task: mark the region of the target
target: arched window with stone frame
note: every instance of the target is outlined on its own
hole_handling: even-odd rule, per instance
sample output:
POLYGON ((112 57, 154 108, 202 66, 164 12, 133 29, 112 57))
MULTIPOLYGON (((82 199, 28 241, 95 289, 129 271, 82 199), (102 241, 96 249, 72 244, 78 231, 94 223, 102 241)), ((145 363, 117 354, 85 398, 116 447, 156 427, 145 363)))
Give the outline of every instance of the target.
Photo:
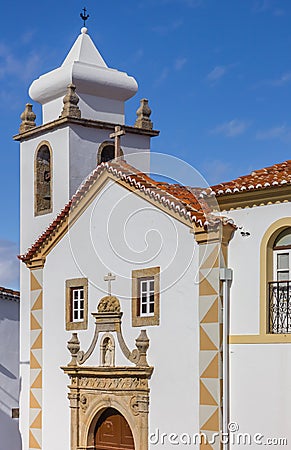
POLYGON ((52 150, 50 144, 45 141, 40 143, 36 150, 34 167, 35 173, 35 181, 34 179, 35 186, 34 188, 35 192, 34 196, 35 206, 35 215, 41 215, 46 214, 52 212, 52 150))
MULTIPOLYGON (((114 159, 115 157, 115 147, 113 142, 111 141, 105 141, 99 146, 97 154, 97 165, 101 164, 103 162, 108 162, 114 159)), ((125 155, 124 154, 121 148, 120 151, 121 156, 125 155)))

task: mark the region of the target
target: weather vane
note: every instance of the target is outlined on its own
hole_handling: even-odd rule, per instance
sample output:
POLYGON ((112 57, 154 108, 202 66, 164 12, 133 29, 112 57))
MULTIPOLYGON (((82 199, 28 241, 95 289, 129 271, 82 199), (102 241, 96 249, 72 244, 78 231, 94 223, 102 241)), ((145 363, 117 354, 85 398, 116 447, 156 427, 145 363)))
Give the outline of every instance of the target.
POLYGON ((80 16, 84 22, 84 28, 86 25, 86 21, 89 17, 89 14, 85 14, 87 13, 86 7, 84 7, 82 11, 84 12, 82 13, 81 11, 80 16))

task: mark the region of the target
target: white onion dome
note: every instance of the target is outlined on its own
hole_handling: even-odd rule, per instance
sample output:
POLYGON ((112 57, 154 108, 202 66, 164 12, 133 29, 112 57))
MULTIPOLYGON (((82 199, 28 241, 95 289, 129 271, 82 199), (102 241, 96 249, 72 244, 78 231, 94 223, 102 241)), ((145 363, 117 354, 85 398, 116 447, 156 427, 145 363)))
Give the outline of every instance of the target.
POLYGON ((60 67, 41 76, 32 83, 29 90, 29 94, 32 99, 44 105, 49 102, 65 95, 68 84, 73 83, 76 87, 77 94, 87 94, 98 97, 103 97, 120 101, 125 101, 132 97, 137 92, 138 86, 136 80, 132 77, 123 72, 108 67, 87 32, 87 28, 83 27, 81 32, 63 63, 60 67))

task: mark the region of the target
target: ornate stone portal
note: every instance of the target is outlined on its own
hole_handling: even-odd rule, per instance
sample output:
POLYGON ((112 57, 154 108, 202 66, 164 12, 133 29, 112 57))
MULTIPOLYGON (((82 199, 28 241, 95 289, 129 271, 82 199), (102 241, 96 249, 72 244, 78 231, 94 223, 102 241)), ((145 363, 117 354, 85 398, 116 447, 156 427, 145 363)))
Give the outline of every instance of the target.
POLYGON ((110 407, 119 411, 127 421, 131 429, 134 438, 135 450, 148 450, 148 431, 149 389, 148 382, 154 369, 147 364, 147 352, 149 345, 149 340, 144 329, 136 340, 136 348, 131 352, 124 341, 121 329, 122 312, 120 312, 120 304, 117 298, 112 296, 107 296, 100 300, 98 307, 98 312, 92 314, 95 319, 95 333, 91 344, 87 352, 81 351, 77 333, 73 333, 72 337, 68 344, 68 348, 71 354, 71 360, 67 366, 62 368, 71 380, 68 397, 70 401, 71 415, 71 450, 87 450, 95 448, 95 435, 97 422, 104 410, 110 407), (116 334, 118 344, 124 355, 134 365, 115 367, 115 343, 112 333, 116 334), (100 361, 99 366, 85 366, 84 364, 93 353, 96 348, 100 333, 102 333, 100 345, 100 361))

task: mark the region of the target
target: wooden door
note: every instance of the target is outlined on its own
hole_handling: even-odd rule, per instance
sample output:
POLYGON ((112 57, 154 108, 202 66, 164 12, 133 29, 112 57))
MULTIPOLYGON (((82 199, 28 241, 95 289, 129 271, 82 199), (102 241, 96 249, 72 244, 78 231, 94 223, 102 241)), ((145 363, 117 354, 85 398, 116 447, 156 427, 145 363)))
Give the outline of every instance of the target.
POLYGON ((104 412, 99 419, 96 426, 95 435, 95 450, 134 450, 134 442, 132 433, 130 428, 127 422, 123 416, 116 410, 112 408, 107 408, 104 412))

